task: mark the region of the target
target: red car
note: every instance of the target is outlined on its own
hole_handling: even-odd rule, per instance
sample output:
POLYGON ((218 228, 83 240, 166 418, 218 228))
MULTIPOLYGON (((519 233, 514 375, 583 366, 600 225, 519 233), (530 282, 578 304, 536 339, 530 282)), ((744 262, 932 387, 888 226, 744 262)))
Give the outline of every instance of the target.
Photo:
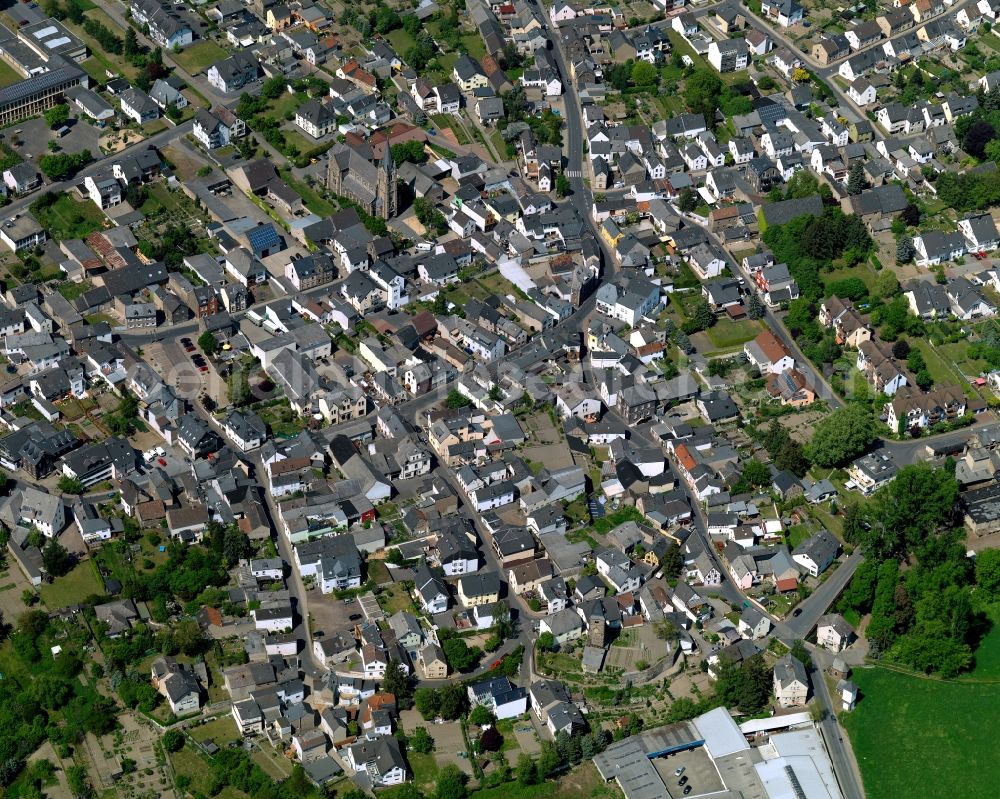
POLYGON ((164 457, 163 459, 162 457, 157 459, 157 461, 161 466, 165 467, 167 466, 167 462, 164 457))

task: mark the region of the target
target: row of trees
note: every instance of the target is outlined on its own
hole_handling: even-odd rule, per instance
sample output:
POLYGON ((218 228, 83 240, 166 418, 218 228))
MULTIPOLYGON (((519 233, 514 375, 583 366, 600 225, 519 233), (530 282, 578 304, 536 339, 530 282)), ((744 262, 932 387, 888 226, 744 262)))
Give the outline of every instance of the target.
MULTIPOLYGON (((847 509, 844 531, 847 540, 863 548, 866 556, 840 600, 840 609, 872 614, 866 633, 873 655, 924 672, 950 677, 972 666, 973 654, 988 626, 983 612, 974 605, 974 590, 979 572, 964 552, 962 531, 955 529, 958 485, 951 471, 921 463, 900 469, 896 479, 869 500, 847 509), (905 571, 900 568, 901 563, 909 564, 905 571)), ((988 556, 981 570, 988 596, 993 597, 997 583, 995 556, 988 556)))

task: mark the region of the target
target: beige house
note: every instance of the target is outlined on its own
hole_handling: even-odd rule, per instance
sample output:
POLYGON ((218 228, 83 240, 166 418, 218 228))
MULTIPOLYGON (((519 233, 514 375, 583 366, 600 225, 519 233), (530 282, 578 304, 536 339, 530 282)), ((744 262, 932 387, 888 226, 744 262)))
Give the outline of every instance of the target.
POLYGON ((423 678, 428 679, 443 679, 447 677, 448 673, 448 666, 441 649, 435 643, 429 643, 418 651, 418 667, 423 678))
POLYGON ((551 562, 544 558, 539 558, 525 563, 510 570, 508 574, 510 588, 518 595, 535 590, 542 583, 552 577, 552 567, 551 562))
POLYGON ((840 652, 851 644, 856 636, 855 631, 840 614, 827 614, 820 618, 817 625, 817 643, 832 652, 840 652))
POLYGON ((776 700, 781 708, 786 708, 806 705, 809 689, 808 677, 804 665, 790 654, 787 654, 775 663, 773 674, 773 683, 776 700))

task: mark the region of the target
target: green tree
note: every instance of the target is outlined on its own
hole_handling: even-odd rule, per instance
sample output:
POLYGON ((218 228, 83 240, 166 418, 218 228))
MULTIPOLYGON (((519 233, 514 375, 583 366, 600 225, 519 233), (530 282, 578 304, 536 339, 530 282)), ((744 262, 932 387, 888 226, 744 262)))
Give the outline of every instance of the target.
POLYGON ((433 751, 435 747, 435 741, 424 726, 418 726, 410 736, 408 743, 409 748, 421 754, 427 754, 433 751))
POLYGON ((283 76, 277 75, 264 81, 261 86, 260 96, 267 100, 274 100, 281 96, 286 91, 287 85, 287 81, 283 76))
POLYGON ((876 295, 883 298, 889 298, 895 296, 899 291, 899 281, 891 269, 882 269, 878 274, 876 278, 874 290, 876 295))
POLYGON ((141 52, 141 47, 135 29, 127 27, 123 45, 123 54, 130 59, 141 52))
POLYGON ((759 487, 769 485, 771 481, 770 473, 767 467, 757 459, 752 458, 743 465, 742 474, 741 473, 742 480, 747 482, 754 487, 759 487))
POLYGON ((543 632, 536 640, 535 648, 542 652, 551 651, 555 645, 555 639, 551 632, 543 632))
POLYGON ((60 492, 67 494, 82 495, 85 489, 81 480, 64 474, 59 479, 57 483, 57 487, 60 492))
POLYGON ((399 659, 392 657, 389 661, 381 686, 383 691, 394 695, 401 709, 407 709, 411 703, 412 689, 408 678, 403 669, 399 659))
POLYGON ((461 638, 450 638, 443 643, 442 649, 449 666, 456 671, 466 671, 477 663, 482 653, 478 647, 469 647, 461 638))
POLYGON ((483 705, 476 705, 471 711, 468 719, 471 724, 481 727, 493 723, 494 721, 493 715, 488 708, 483 705))
POLYGON ((42 550, 42 555, 43 563, 48 574, 54 577, 62 576, 69 572, 74 563, 74 559, 67 550, 58 540, 56 537, 51 537, 42 550))
POLYGON ((638 60, 633 65, 631 71, 631 82, 637 86, 655 86, 658 82, 658 72, 655 66, 644 60, 638 60))
POLYGON ((492 608, 494 622, 492 629, 493 633, 500 639, 503 640, 513 636, 514 629, 509 606, 506 602, 501 601, 494 604, 492 608))
POLYGON ((216 353, 218 349, 218 342, 214 334, 210 331, 206 331, 201 334, 197 340, 198 345, 204 353, 210 357, 216 353))
POLYGON ((515 777, 518 783, 523 786, 529 786, 538 783, 538 771, 534 761, 527 753, 522 753, 518 758, 515 768, 515 777))
POLYGON ((908 263, 913 260, 916 254, 916 249, 912 237, 904 236, 897 242, 896 257, 897 263, 902 264, 908 263))
POLYGON ((439 692, 440 708, 440 716, 447 720, 456 720, 464 713, 468 705, 468 701, 466 692, 463 686, 459 684, 449 684, 442 687, 439 692))
POLYGON ((570 181, 564 172, 560 171, 557 175, 555 181, 555 190, 558 198, 563 198, 567 196, 571 193, 571 186, 570 181))
POLYGON ((690 319, 698 325, 700 330, 704 330, 713 326, 717 320, 716 316, 705 298, 699 297, 689 308, 690 319))
POLYGON ((165 749, 169 752, 178 752, 184 745, 184 738, 181 732, 175 729, 170 729, 165 732, 161 738, 162 743, 165 749))
POLYGON ((405 162, 422 163, 426 157, 423 142, 415 140, 391 145, 391 154, 394 161, 397 166, 405 162))
POLYGON ((684 187, 679 194, 678 199, 678 208, 685 213, 691 213, 697 208, 699 203, 698 196, 688 187, 684 187))
POLYGON ((698 69, 685 81, 684 100, 689 110, 694 113, 702 113, 708 127, 714 127, 715 113, 723 85, 721 79, 712 72, 706 69, 698 69))
POLYGON ((864 170, 864 166, 861 161, 857 161, 852 166, 849 173, 847 188, 848 194, 853 196, 861 194, 867 187, 867 181, 864 170))
POLYGON ((936 469, 925 463, 918 463, 900 468, 894 481, 878 490, 870 501, 867 511, 867 530, 860 524, 854 541, 864 549, 867 555, 879 560, 885 558, 898 558, 910 552, 930 534, 951 524, 958 495, 958 485, 953 475, 942 469, 936 469))
POLYGON ((751 292, 747 302, 747 316, 753 320, 758 320, 763 318, 766 314, 766 310, 763 304, 755 292, 751 292))
POLYGON ((472 401, 468 397, 461 393, 456 389, 451 389, 448 394, 445 403, 449 409, 460 409, 472 405, 472 401))
POLYGON ((50 128, 55 128, 66 123, 70 115, 70 110, 68 105, 64 103, 59 103, 47 109, 44 113, 44 117, 46 122, 50 128))
POLYGON ((802 663, 807 669, 807 670, 811 668, 812 664, 811 656, 802 639, 798 639, 793 642, 790 652, 791 655, 802 663))
POLYGON ((425 720, 432 720, 437 717, 440 711, 440 698, 438 694, 434 689, 425 686, 416 689, 414 693, 414 701, 416 709, 425 720))
POLYGON ((984 549, 976 555, 976 582, 980 590, 995 599, 1000 596, 1000 549, 984 549))
POLYGON ((817 465, 824 467, 840 466, 862 454, 875 439, 877 434, 876 423, 869 409, 860 405, 849 405, 838 409, 820 421, 816 426, 808 447, 808 454, 811 461, 817 465))

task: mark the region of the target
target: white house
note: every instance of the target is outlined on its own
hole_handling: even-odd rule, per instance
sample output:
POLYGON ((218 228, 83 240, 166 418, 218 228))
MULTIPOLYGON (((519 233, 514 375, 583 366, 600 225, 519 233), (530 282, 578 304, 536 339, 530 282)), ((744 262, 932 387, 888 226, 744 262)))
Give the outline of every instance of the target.
POLYGON ((847 89, 847 93, 856 104, 863 107, 874 103, 876 98, 875 87, 870 84, 867 78, 863 76, 855 79, 847 89))
POLYGON ((808 699, 809 685, 807 674, 803 663, 789 653, 775 663, 773 674, 773 684, 775 696, 781 708, 786 708, 805 705, 808 699))
POLYGON ((744 352, 752 366, 757 367, 762 374, 780 374, 795 367, 794 359, 785 345, 771 332, 767 330, 761 332, 756 338, 744 345, 744 352))

